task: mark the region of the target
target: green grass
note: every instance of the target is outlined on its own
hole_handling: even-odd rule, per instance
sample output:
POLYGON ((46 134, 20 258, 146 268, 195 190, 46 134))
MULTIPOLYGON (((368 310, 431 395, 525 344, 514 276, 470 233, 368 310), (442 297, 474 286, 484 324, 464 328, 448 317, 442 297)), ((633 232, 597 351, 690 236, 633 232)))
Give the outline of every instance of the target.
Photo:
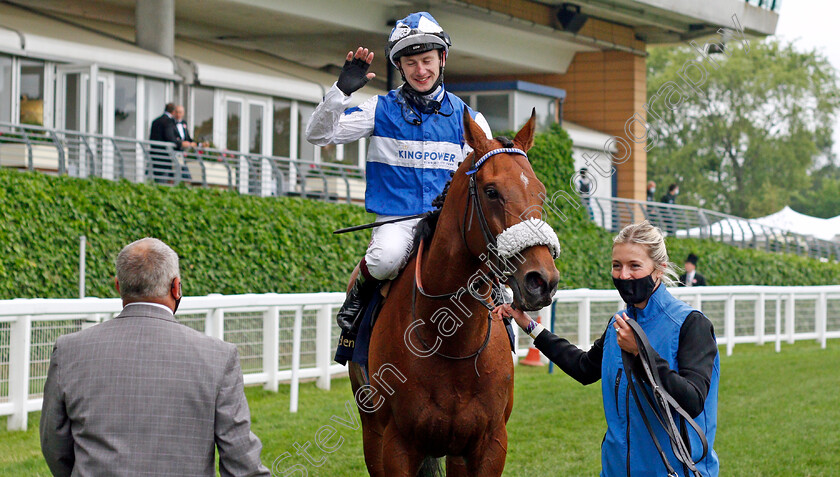
MULTIPOLYGON (((719 427, 715 447, 721 458, 721 476, 836 476, 840 465, 840 434, 837 424, 840 420, 837 394, 840 387, 840 341, 834 340, 823 350, 810 341, 784 346, 778 355, 771 346, 737 345, 733 357, 722 357, 719 427)), ((516 377, 516 401, 508 428, 510 439, 505 476, 596 475, 600 468, 600 443, 605 427, 601 408, 599 384, 582 387, 559 371, 549 377, 544 369, 518 367, 516 377)), ((280 393, 269 393, 255 386, 246 390, 252 412, 253 428, 264 444, 263 461, 268 465, 287 451, 293 456, 277 466, 276 476, 296 463, 305 465, 310 476, 340 477, 365 475, 360 433, 336 425, 344 442, 335 453, 325 455, 313 447, 310 451, 315 459, 326 458, 321 467, 313 467, 296 455, 293 443, 313 442, 318 427, 331 423, 331 415, 346 416, 344 404, 351 397, 348 379, 337 379, 329 392, 317 389, 312 382, 302 385, 300 391, 300 412, 289 414, 289 387, 282 387, 280 393)), ((39 412, 29 415, 29 430, 25 432, 7 432, 5 418, 0 418, 0 476, 49 476, 40 453, 38 435, 39 412)))

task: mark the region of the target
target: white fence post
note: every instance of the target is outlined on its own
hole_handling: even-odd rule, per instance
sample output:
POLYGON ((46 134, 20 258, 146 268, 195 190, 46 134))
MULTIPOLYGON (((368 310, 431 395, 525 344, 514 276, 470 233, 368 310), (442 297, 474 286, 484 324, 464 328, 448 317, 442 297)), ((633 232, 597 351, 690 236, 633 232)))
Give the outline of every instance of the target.
POLYGON ((590 324, 591 318, 590 316, 591 302, 589 297, 584 297, 579 304, 578 331, 578 346, 582 349, 588 349, 590 346, 590 324))
POLYGON ((27 421, 28 417, 27 406, 29 393, 31 342, 31 324, 32 316, 18 316, 11 325, 10 336, 9 373, 9 398, 14 406, 13 414, 8 417, 7 424, 8 430, 27 430, 27 421))
POLYGON ((241 194, 249 194, 249 165, 247 160, 244 156, 240 156, 238 165, 239 179, 238 189, 241 194))
POLYGON ((279 355, 279 307, 275 306, 271 306, 263 313, 263 368, 266 374, 266 382, 264 386, 265 390, 276 392, 278 391, 279 355))
POLYGON ((224 339, 224 310, 220 308, 208 310, 205 326, 205 334, 212 337, 215 337, 222 340, 224 339))
POLYGON ((332 342, 332 305, 322 305, 317 314, 316 331, 316 367, 321 371, 316 383, 316 386, 321 389, 330 390, 331 384, 330 366, 331 362, 332 342))
POLYGON ((794 344, 795 336, 794 338, 795 330, 795 295, 792 293, 790 293, 787 299, 786 310, 786 328, 787 340, 789 344, 794 344))
POLYGON ((702 296, 700 293, 696 293, 694 301, 694 305, 697 310, 702 312, 702 296))
POLYGON ((827 298, 826 293, 820 293, 817 301, 815 323, 816 321, 816 330, 818 338, 818 341, 822 349, 826 348, 827 317, 827 298))
POLYGON ((777 353, 781 351, 781 338, 782 334, 781 327, 781 301, 782 299, 781 294, 776 296, 776 304, 775 327, 775 350, 777 353))
POLYGON ((724 318, 725 322, 725 333, 727 341, 727 356, 731 356, 734 348, 735 328, 735 300, 732 294, 728 295, 725 307, 725 314, 724 318))
POLYGON ((755 320, 754 329, 757 339, 757 344, 762 346, 765 342, 765 297, 764 293, 759 293, 755 306, 755 320))
POLYGON ((303 306, 300 306, 295 312, 295 317, 293 329, 293 345, 292 358, 290 400, 290 412, 294 413, 298 412, 299 387, 300 361, 301 339, 302 322, 303 306))

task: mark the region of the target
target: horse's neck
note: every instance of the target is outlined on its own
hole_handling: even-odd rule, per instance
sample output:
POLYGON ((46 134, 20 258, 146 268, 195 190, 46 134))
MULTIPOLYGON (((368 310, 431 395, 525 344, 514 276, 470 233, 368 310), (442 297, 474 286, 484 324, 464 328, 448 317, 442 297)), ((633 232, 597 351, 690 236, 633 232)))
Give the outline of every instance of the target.
MULTIPOLYGON (((485 340, 488 324, 486 307, 471 296, 467 288, 468 282, 481 268, 481 264, 468 250, 457 222, 453 218, 454 214, 441 217, 433 237, 424 252, 421 265, 421 280, 425 291, 431 295, 459 292, 456 296, 446 300, 427 298, 418 293, 416 303, 418 318, 429 319, 437 313, 447 312, 463 322, 454 335, 442 336, 443 342, 442 351, 448 354, 463 355, 474 351, 485 340)), ((440 329, 433 324, 424 327, 424 335, 431 337, 441 334, 440 329)), ((487 292, 487 287, 482 286, 480 291, 487 292)))

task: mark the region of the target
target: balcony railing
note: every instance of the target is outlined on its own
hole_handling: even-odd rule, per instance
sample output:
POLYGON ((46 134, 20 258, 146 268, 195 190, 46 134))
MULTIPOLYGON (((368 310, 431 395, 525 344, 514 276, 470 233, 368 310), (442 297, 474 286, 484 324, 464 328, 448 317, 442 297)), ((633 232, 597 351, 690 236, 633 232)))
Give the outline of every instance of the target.
POLYGON ((692 238, 711 239, 727 244, 745 248, 761 249, 766 251, 791 253, 827 261, 840 261, 840 242, 819 239, 810 235, 804 235, 762 224, 756 221, 696 207, 616 198, 601 198, 593 197, 582 201, 589 206, 591 219, 597 224, 615 233, 628 224, 646 220, 657 226, 669 235, 679 238, 692 238))
POLYGON ((335 202, 363 203, 365 190, 365 170, 359 167, 205 148, 177 151, 172 143, 147 141, 0 122, 0 166, 12 167, 83 178, 96 177, 114 180, 125 179, 134 182, 146 182, 168 185, 186 184, 191 186, 219 188, 238 191, 243 194, 266 196, 297 196, 335 202))
POLYGON ((771 11, 778 12, 781 8, 782 0, 744 0, 749 4, 757 6, 771 11))

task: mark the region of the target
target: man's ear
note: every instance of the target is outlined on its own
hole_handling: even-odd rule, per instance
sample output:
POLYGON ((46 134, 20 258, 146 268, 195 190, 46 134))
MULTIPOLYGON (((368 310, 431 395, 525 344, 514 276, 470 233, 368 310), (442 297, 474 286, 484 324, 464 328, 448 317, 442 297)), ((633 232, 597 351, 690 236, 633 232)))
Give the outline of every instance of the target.
POLYGON ((119 295, 120 293, 120 287, 119 282, 117 277, 114 278, 115 288, 119 295))
POLYGON ((182 298, 181 279, 177 276, 172 283, 170 292, 175 300, 182 298))
POLYGON ((536 121, 536 115, 535 108, 533 108, 531 117, 517 134, 513 140, 515 144, 519 145, 521 149, 527 152, 533 145, 536 121))
POLYGON ((441 67, 445 67, 446 60, 447 56, 447 54, 444 50, 441 54, 441 67))
POLYGON ((487 151, 490 148, 486 146, 487 141, 487 135, 483 129, 474 121, 470 115, 468 108, 464 108, 464 117, 463 115, 465 140, 473 150, 483 152, 487 151))

